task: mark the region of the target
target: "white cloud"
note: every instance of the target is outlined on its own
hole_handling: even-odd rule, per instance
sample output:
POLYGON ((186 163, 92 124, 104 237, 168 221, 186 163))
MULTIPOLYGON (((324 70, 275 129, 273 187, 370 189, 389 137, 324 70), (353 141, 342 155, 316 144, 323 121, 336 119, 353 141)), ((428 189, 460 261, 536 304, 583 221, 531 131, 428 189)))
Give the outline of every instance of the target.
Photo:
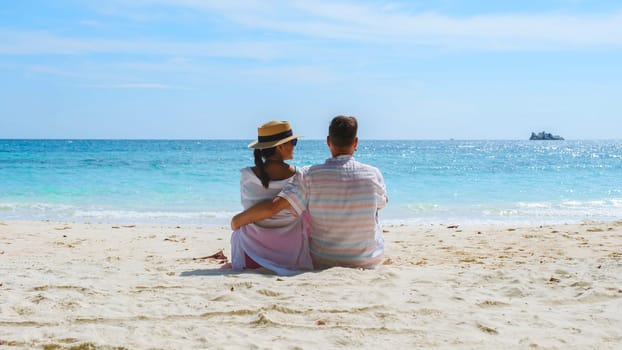
POLYGON ((158 3, 192 8, 198 11, 216 12, 232 21, 252 29, 268 30, 314 38, 344 40, 382 44, 404 43, 430 45, 442 48, 457 49, 505 50, 510 49, 535 50, 550 49, 574 49, 579 47, 606 46, 622 47, 622 11, 599 14, 569 14, 551 13, 519 14, 491 14, 466 17, 462 16, 451 16, 433 12, 413 13, 395 5, 363 5, 353 2, 294 1, 290 2, 274 1, 248 2, 243 6, 235 2, 184 0, 153 0, 158 3))
POLYGON ((607 46, 622 47, 622 12, 609 14, 593 15, 533 14, 502 14, 465 17, 450 16, 436 13, 419 13, 413 14, 380 8, 374 8, 355 5, 341 5, 301 2, 297 9, 308 13, 308 19, 291 21, 284 17, 276 18, 252 17, 247 14, 244 18, 244 24, 260 28, 264 28, 312 37, 379 43, 392 43, 421 44, 451 49, 459 49, 463 48, 489 50, 522 49, 526 50, 557 49, 574 49, 578 47, 607 46))
POLYGON ((148 90, 190 90, 189 88, 169 85, 160 83, 119 83, 115 84, 109 84, 87 85, 83 87, 91 88, 114 89, 125 89, 148 90))
MULTIPOLYGON (((400 6, 365 4, 350 2, 296 1, 261 1, 229 2, 209 0, 139 0, 133 2, 115 1, 103 3, 106 8, 115 8, 115 13, 123 13, 126 19, 150 17, 141 13, 159 5, 158 12, 164 12, 161 6, 189 10, 196 14, 224 19, 237 30, 225 39, 205 38, 181 41, 149 35, 148 31, 140 38, 106 36, 106 31, 96 37, 82 37, 57 34, 52 31, 35 31, 0 28, 0 55, 37 55, 122 54, 234 58, 269 60, 303 55, 310 52, 327 53, 326 44, 372 45, 377 48, 388 47, 397 52, 424 49, 498 51, 513 50, 535 51, 542 50, 573 50, 587 48, 622 48, 622 11, 605 14, 563 14, 557 13, 519 14, 490 14, 474 16, 452 16, 439 13, 409 11, 400 6), (278 34, 279 39, 270 39, 274 34, 256 40, 258 33, 278 34)), ((86 21, 81 24, 105 25, 104 17, 86 21)), ((177 12, 170 11, 170 17, 177 12)))
POLYGON ((124 84, 118 84, 107 86, 103 86, 106 87, 124 89, 172 89, 172 87, 168 85, 164 84, 150 83, 126 83, 124 84))
POLYGON ((267 81, 292 82, 311 84, 329 84, 338 81, 341 77, 337 74, 324 68, 312 66, 280 66, 276 67, 270 67, 254 68, 240 72, 240 75, 248 78, 261 79, 267 81))
POLYGON ((40 31, 28 31, 6 30, 0 29, 0 54, 11 55, 68 55, 91 54, 136 54, 141 55, 188 56, 197 56, 231 58, 270 59, 279 53, 280 48, 277 43, 245 40, 232 43, 215 41, 211 42, 204 41, 186 42, 163 41, 151 39, 115 39, 63 37, 40 31))

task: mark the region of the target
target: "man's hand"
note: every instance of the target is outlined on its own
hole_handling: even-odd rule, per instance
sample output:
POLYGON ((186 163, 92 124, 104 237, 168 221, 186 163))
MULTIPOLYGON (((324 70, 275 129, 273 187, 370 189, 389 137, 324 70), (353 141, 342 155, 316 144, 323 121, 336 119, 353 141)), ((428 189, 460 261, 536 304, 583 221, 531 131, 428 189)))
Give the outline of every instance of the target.
POLYGON ((268 218, 276 214, 282 210, 290 207, 289 202, 285 199, 277 196, 271 201, 269 200, 258 203, 244 211, 235 215, 232 219, 230 225, 232 230, 236 230, 245 225, 268 218))
POLYGON ((235 215, 231 220, 230 226, 233 231, 235 231, 239 229, 239 228, 243 226, 244 225, 240 223, 243 222, 243 216, 244 212, 243 212, 235 215))

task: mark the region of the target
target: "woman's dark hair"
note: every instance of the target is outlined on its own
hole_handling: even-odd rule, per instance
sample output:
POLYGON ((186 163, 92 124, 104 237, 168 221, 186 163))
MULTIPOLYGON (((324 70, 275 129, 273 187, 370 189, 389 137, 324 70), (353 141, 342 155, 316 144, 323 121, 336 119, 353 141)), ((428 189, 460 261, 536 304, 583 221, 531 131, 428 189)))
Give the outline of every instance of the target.
POLYGON ((266 189, 269 186, 270 178, 264 168, 265 164, 264 160, 271 156, 275 154, 276 150, 276 146, 271 148, 261 149, 255 149, 254 152, 255 164, 259 171, 259 176, 262 184, 266 189))

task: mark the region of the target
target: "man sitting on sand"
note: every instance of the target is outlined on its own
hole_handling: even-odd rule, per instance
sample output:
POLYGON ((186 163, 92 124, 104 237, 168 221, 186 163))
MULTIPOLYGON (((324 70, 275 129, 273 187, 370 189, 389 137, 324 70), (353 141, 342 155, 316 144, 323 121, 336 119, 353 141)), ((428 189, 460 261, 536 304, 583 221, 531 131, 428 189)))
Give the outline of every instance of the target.
POLYGON ((335 266, 373 268, 382 261, 384 250, 384 240, 378 220, 378 211, 386 205, 388 199, 382 173, 376 168, 354 160, 353 155, 358 145, 357 129, 358 125, 355 117, 337 116, 331 121, 327 141, 332 157, 324 163, 303 168, 290 184, 285 186, 274 200, 261 202, 232 218, 231 227, 234 231, 242 226, 271 216, 287 208, 297 216, 307 210, 310 215, 310 248, 314 266, 319 269, 335 266))

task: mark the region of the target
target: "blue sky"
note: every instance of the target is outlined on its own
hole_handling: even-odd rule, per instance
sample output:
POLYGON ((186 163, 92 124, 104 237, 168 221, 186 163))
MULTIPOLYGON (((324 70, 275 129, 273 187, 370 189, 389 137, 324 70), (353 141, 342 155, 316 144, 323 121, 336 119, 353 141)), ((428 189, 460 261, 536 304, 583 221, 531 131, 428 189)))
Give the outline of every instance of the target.
POLYGON ((294 0, 290 1, 130 0, 22 0, 0 2, 0 138, 108 138, 253 139, 258 124, 271 119, 291 121, 296 131, 310 138, 324 138, 329 120, 337 114, 356 115, 360 122, 359 137, 372 139, 526 139, 532 131, 546 130, 570 139, 622 139, 622 3, 614 1, 552 0, 491 1, 354 1, 294 0))

